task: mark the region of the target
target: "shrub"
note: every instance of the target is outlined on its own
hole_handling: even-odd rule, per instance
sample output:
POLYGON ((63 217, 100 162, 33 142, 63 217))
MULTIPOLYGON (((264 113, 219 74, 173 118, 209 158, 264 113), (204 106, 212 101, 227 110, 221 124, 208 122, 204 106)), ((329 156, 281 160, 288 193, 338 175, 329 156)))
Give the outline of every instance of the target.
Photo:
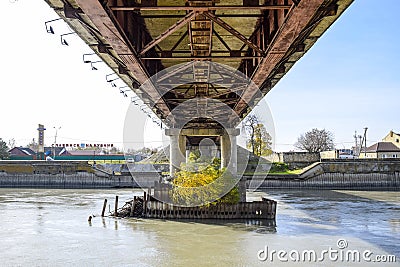
POLYGON ((191 206, 197 203, 204 203, 205 206, 214 205, 218 203, 234 204, 240 201, 239 189, 236 186, 231 189, 232 183, 234 183, 234 177, 224 169, 220 170, 215 164, 199 163, 190 163, 181 165, 181 170, 176 173, 172 182, 174 186, 172 193, 172 197, 175 203, 185 206, 191 206), (227 194, 223 193, 230 190, 227 194))
POLYGON ((285 172, 289 170, 289 166, 285 163, 279 162, 275 162, 273 163, 272 163, 271 167, 270 172, 285 172))

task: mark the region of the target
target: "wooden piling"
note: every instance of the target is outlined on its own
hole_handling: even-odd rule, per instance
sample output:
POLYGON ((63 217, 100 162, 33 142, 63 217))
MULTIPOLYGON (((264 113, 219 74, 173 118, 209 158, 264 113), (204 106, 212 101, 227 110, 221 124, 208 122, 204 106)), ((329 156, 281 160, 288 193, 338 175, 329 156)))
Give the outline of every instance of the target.
POLYGON ((105 199, 104 202, 102 210, 101 217, 104 217, 105 210, 107 205, 107 199, 105 199))
POLYGON ((147 217, 147 195, 146 191, 144 191, 143 200, 143 213, 144 217, 147 217))
POLYGON ((116 196, 115 201, 115 203, 114 216, 118 216, 118 196, 116 196))
POLYGON ((136 195, 132 201, 131 205, 130 216, 133 217, 135 208, 136 197, 136 195))

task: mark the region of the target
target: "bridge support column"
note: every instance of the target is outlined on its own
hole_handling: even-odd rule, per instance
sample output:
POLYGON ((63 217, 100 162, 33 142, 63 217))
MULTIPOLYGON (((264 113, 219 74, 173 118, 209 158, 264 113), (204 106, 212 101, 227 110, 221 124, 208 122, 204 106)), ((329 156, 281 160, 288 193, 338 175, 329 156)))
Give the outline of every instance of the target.
MULTIPOLYGON (((237 137, 240 133, 240 129, 225 129, 224 133, 221 137, 221 168, 226 168, 233 176, 237 176, 237 137)), ((241 203, 246 201, 246 182, 243 177, 242 177, 238 185, 239 187, 240 199, 241 203)))
POLYGON ((185 136, 180 133, 180 129, 166 129, 165 132, 166 135, 169 136, 170 140, 170 176, 173 177, 176 171, 180 170, 180 165, 186 161, 185 156, 186 152, 186 140, 185 136))
POLYGON ((239 135, 239 129, 226 129, 224 133, 221 137, 221 168, 226 168, 234 175, 238 174, 237 173, 237 151, 236 136, 239 135))

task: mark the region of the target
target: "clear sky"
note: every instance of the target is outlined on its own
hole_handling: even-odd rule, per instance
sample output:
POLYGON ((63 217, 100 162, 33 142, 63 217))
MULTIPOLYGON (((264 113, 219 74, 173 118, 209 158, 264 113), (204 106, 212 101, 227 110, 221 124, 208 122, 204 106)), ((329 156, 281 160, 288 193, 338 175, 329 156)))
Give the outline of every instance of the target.
MULTIPOLYGON (((397 13, 400 7, 400 2, 396 0, 356 0, 353 4, 310 50, 289 72, 266 97, 274 118, 276 137, 276 151, 291 151, 299 135, 313 128, 324 128, 334 133, 337 148, 351 147, 355 129, 359 134, 368 126, 367 138, 369 144, 379 141, 391 130, 400 132, 399 115, 400 87, 399 62, 400 20, 397 13)), ((26 146, 33 138, 37 139, 37 126, 40 122, 47 128, 45 142, 49 145, 54 142, 55 127, 59 127, 57 143, 112 143, 121 148, 125 116, 131 97, 126 98, 106 82, 105 75, 113 72, 101 62, 96 64, 97 71, 91 70, 90 64, 83 64, 82 55, 92 51, 75 35, 65 36, 70 46, 63 46, 60 42, 60 34, 72 32, 61 20, 52 24, 56 34, 47 34, 44 22, 58 17, 43 0, 1 0, 0 5, 1 40, 0 45, 2 53, 1 57, 0 114, 1 118, 0 137, 7 141, 13 137, 18 145, 26 146)), ((162 144, 156 139, 158 132, 154 125, 144 134, 154 147, 162 144)), ((137 122, 144 121, 145 116, 137 109, 137 122)))

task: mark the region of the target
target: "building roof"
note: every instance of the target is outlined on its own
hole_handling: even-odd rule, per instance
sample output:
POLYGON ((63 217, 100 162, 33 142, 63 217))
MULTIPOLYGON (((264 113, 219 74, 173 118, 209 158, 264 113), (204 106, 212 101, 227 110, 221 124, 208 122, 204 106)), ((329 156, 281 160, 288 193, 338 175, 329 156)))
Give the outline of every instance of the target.
POLYGON ((66 149, 65 147, 46 147, 45 146, 44 151, 50 151, 52 156, 55 151, 55 154, 59 156, 62 155, 69 155, 69 153, 66 149))
POLYGON ((400 148, 397 147, 397 146, 390 142, 379 142, 371 146, 366 149, 366 152, 400 152, 400 148))
POLYGON ((392 130, 382 139, 384 140, 389 137, 398 136, 400 136, 400 133, 397 133, 392 130))
POLYGON ((14 155, 18 154, 19 155, 24 154, 28 156, 32 156, 36 155, 36 152, 35 152, 31 149, 27 147, 15 147, 11 149, 10 148, 9 153, 12 155, 14 155), (16 152, 16 150, 20 152, 21 153, 16 152))

